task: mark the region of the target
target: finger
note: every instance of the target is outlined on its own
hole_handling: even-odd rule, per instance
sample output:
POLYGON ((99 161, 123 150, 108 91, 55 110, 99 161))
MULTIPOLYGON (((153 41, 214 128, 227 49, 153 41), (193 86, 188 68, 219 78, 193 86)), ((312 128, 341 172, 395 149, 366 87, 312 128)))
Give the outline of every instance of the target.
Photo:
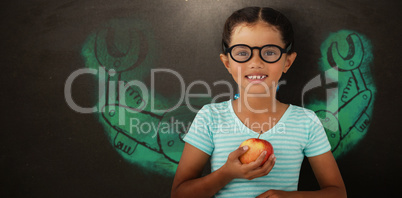
POLYGON ((269 173, 275 165, 276 157, 272 154, 269 158, 264 164, 264 165, 255 169, 251 171, 250 170, 250 175, 252 175, 252 179, 259 177, 261 177, 269 174, 269 173))
POLYGON ((258 197, 260 197, 264 198, 269 197, 275 194, 275 190, 271 190, 273 189, 269 190, 259 195, 258 197))
POLYGON ((244 147, 240 147, 231 153, 229 155, 230 158, 233 159, 238 159, 242 154, 246 153, 249 148, 248 146, 242 146, 244 147))
POLYGON ((263 165, 262 168, 264 169, 268 167, 271 167, 271 170, 274 165, 276 161, 276 158, 274 154, 271 154, 268 159, 263 165))
POLYGON ((258 177, 261 177, 269 174, 271 170, 272 170, 274 166, 276 161, 276 157, 272 154, 267 161, 268 162, 265 162, 263 166, 262 166, 260 171, 258 172, 260 173, 256 173, 257 178, 258 177))
POLYGON ((262 162, 264 159, 266 155, 266 151, 265 151, 260 154, 260 155, 256 160, 248 164, 244 164, 243 167, 244 165, 245 170, 247 170, 247 174, 246 178, 247 178, 250 180, 260 176, 265 171, 263 170, 262 169, 262 162))
POLYGON ((257 159, 253 162, 249 163, 249 167, 252 169, 255 169, 263 165, 262 164, 262 163, 264 159, 266 156, 267 152, 265 151, 263 151, 257 159))
POLYGON ((271 196, 271 190, 267 191, 263 193, 256 197, 257 198, 264 198, 269 197, 270 194, 271 196))

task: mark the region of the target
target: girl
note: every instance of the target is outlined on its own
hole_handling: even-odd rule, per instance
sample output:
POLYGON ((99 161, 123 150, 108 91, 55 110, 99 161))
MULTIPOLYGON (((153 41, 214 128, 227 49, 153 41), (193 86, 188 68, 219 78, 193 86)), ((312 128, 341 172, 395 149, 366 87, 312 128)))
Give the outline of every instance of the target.
POLYGON ((282 103, 276 99, 276 88, 282 73, 286 73, 296 58, 296 54, 293 50, 293 32, 291 24, 286 17, 277 11, 270 8, 249 7, 234 12, 226 21, 222 38, 223 50, 220 58, 223 63, 238 85, 240 97, 236 100, 206 105, 198 112, 187 134, 184 139, 186 143, 175 176, 171 193, 173 197, 253 197, 337 197, 346 197, 346 190, 335 160, 330 150, 330 146, 323 128, 319 120, 313 112, 304 108, 282 103), (257 137, 260 132, 261 138, 270 142, 274 148, 274 152, 265 163, 261 165, 266 153, 262 153, 255 161, 248 164, 243 164, 239 161, 239 157, 248 150, 248 146, 238 147, 244 140, 257 137), (297 191, 300 168, 305 155, 307 156, 321 189, 317 191, 307 192, 297 191), (211 174, 201 177, 202 171, 210 157, 211 164, 211 174))

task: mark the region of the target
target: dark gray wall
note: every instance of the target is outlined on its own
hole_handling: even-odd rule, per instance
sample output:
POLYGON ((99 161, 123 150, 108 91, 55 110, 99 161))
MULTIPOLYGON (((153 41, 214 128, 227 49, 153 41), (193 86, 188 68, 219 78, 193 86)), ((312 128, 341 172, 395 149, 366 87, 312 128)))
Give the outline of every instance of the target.
MULTIPOLYGON (((298 57, 291 70, 285 77, 287 84, 281 90, 280 98, 284 102, 300 105, 303 85, 319 73, 320 47, 330 33, 345 29, 352 30, 364 35, 371 41, 373 57, 371 72, 377 91, 370 125, 366 135, 345 154, 337 159, 350 197, 370 197, 375 193, 396 195, 400 185, 402 152, 399 122, 401 73, 400 64, 401 25, 400 1, 366 1, 362 0, 344 1, 275 1, 241 1, 217 0, 125 1, 72 1, 61 0, 57 1, 11 1, 2 3, 0 39, 2 37, 1 64, 3 70, 1 79, 3 88, 2 95, 3 127, 1 138, 2 193, 10 197, 169 197, 172 177, 150 171, 127 161, 114 148, 105 134, 105 130, 95 114, 81 114, 72 110, 65 101, 64 86, 69 75, 78 69, 86 67, 81 51, 87 38, 103 25, 111 20, 128 18, 143 20, 151 28, 156 49, 154 66, 161 68, 169 68, 179 72, 187 83, 196 80, 203 80, 210 83, 223 79, 230 81, 230 77, 219 60, 220 36, 224 21, 233 11, 246 6, 267 6, 275 8, 286 14, 293 23, 296 34, 298 57)), ((73 96, 76 103, 88 107, 95 105, 97 100, 97 78, 88 74, 79 78, 73 85, 73 96)), ((300 190, 310 190, 319 188, 307 163, 303 164, 299 187, 300 190)), ((175 83, 167 78, 156 90, 162 95, 174 95, 179 89, 175 83)), ((213 91, 214 96, 227 89, 217 86, 213 91)))

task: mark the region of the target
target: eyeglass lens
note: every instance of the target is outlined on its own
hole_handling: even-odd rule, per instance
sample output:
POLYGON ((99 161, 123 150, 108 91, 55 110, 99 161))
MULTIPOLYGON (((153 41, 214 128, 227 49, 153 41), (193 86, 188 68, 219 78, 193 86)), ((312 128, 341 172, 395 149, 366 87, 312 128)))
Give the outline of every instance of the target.
MULTIPOLYGON (((276 62, 281 57, 282 53, 280 49, 278 47, 274 46, 267 46, 263 48, 262 48, 260 52, 263 59, 268 62, 276 62)), ((251 58, 252 50, 250 47, 246 46, 237 46, 233 48, 231 52, 233 59, 240 62, 244 62, 250 59, 251 58)))

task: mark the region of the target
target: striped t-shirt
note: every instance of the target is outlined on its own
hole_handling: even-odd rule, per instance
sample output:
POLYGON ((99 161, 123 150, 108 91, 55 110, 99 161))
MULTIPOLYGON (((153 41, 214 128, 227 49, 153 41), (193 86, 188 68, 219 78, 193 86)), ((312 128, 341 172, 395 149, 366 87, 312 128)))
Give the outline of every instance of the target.
MULTIPOLYGON (((330 150, 330 145, 323 127, 319 120, 313 111, 298 106, 290 105, 279 121, 271 121, 276 123, 271 129, 263 133, 260 138, 268 141, 272 144, 276 158, 275 165, 268 175, 251 180, 243 179, 234 179, 217 193, 215 197, 255 197, 264 192, 271 189, 290 191, 297 191, 300 169, 304 156, 310 157, 322 154, 330 150)), ((230 153, 237 149, 242 142, 250 138, 257 138, 258 134, 245 126, 235 114, 232 105, 232 100, 206 105, 198 112, 189 130, 184 139, 184 141, 192 145, 211 156, 211 171, 215 171, 224 165, 230 153)))

